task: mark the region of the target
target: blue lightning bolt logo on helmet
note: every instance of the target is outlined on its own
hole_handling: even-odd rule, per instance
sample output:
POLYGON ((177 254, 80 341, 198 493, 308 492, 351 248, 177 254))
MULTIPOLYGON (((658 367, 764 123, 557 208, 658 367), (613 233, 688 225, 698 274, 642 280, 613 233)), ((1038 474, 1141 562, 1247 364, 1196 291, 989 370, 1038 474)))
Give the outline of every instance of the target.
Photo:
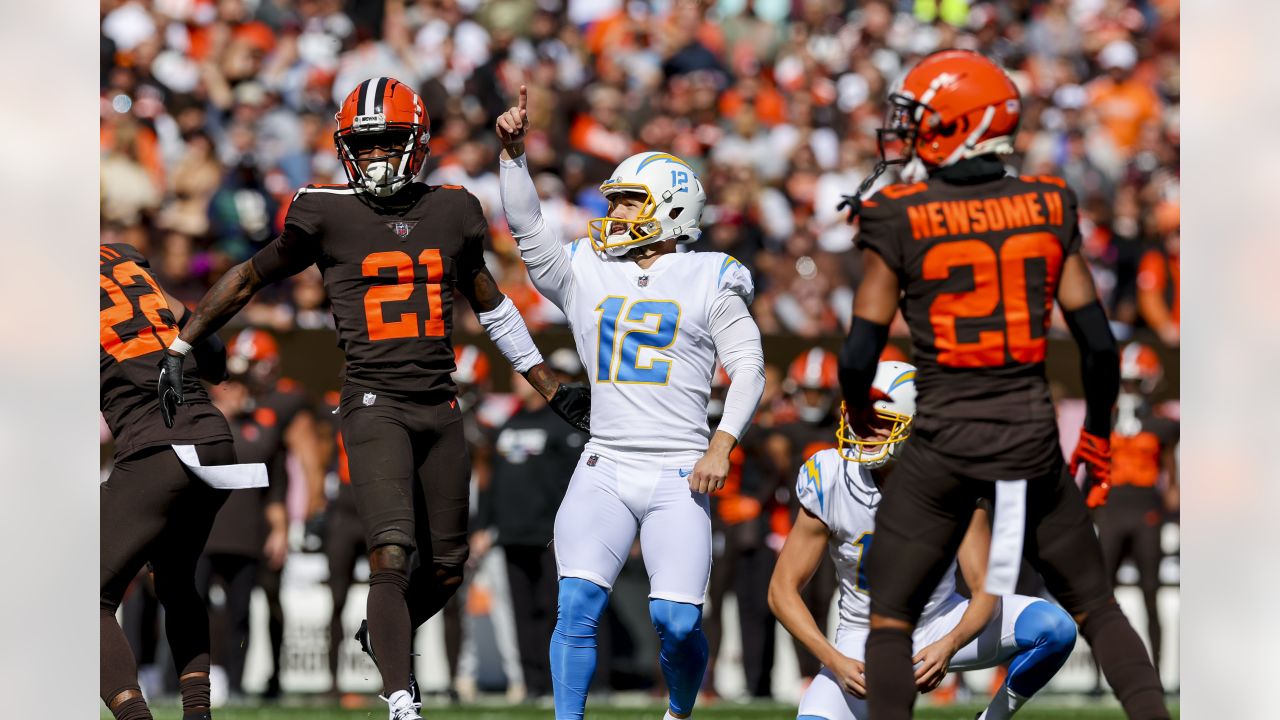
POLYGON ((608 180, 599 187, 607 200, 621 193, 632 193, 645 196, 642 206, 635 218, 604 217, 590 220, 588 236, 595 250, 619 257, 634 248, 671 239, 681 242, 693 242, 701 236, 700 217, 706 202, 706 194, 699 179, 687 162, 669 153, 645 152, 631 156, 618 165, 608 180))

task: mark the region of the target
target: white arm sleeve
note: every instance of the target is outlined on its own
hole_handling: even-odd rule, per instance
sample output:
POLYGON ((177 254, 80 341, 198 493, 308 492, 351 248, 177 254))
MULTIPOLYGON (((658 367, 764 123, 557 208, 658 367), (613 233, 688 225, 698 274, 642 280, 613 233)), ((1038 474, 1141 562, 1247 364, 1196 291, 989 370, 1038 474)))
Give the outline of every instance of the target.
POLYGON ((564 247, 544 219, 536 189, 528 170, 525 155, 511 160, 500 160, 500 189, 503 207, 510 230, 517 243, 522 258, 526 265, 535 288, 564 312, 573 278, 570 259, 564 247))
POLYGON ((763 392, 765 382, 763 355, 760 334, 742 296, 735 293, 722 293, 715 301, 711 309, 710 328, 717 354, 730 379, 724 410, 718 428, 740 440, 752 418, 763 392))
POLYGON ((522 317, 509 297, 505 297, 499 306, 489 311, 478 313, 477 317, 490 338, 517 371, 523 373, 542 362, 542 357, 532 338, 522 317))

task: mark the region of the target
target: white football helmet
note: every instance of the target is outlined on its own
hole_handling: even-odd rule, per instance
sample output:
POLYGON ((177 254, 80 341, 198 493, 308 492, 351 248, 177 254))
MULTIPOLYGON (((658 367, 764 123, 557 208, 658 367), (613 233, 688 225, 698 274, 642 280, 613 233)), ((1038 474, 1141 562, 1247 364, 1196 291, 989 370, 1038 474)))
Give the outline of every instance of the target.
POLYGON ((610 179, 600 185, 600 190, 607 198, 616 193, 630 192, 644 194, 646 199, 640 212, 635 219, 599 218, 590 221, 588 236, 594 249, 619 257, 633 248, 673 238, 680 242, 694 242, 701 234, 699 221, 706 202, 706 194, 698 177, 685 161, 669 153, 643 152, 625 159, 614 171, 610 179))
POLYGON ((876 416, 892 422, 889 435, 882 439, 862 439, 855 436, 846 419, 846 409, 842 403, 837 434, 838 453, 847 460, 863 464, 872 469, 884 466, 896 458, 902 444, 910 435, 916 408, 916 367, 907 363, 895 361, 879 362, 872 386, 889 396, 889 400, 878 400, 874 405, 876 416))

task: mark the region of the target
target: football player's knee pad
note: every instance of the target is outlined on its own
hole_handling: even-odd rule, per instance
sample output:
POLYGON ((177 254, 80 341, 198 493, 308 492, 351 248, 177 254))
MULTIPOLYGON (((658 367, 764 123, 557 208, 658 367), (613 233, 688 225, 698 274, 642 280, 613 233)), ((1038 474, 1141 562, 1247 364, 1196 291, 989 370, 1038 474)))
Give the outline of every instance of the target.
POLYGON ((402 592, 408 589, 409 583, 409 549, 396 545, 384 545, 373 549, 369 552, 370 575, 369 583, 371 586, 384 583, 394 585, 400 588, 402 592))
POLYGON ((651 620, 660 637, 678 644, 683 642, 701 631, 702 621, 702 606, 656 598, 650 600, 650 614, 651 620))
POLYGON ((555 635, 563 639, 574 638, 581 639, 590 638, 593 644, 599 620, 608 602, 608 592, 602 587, 592 582, 580 578, 568 577, 560 579, 555 635))
POLYGON ((433 580, 437 593, 443 593, 447 596, 452 596, 462 584, 464 576, 464 565, 442 564, 437 562, 433 564, 432 572, 433 580))
POLYGON ((455 576, 460 579, 469 556, 469 548, 465 542, 433 554, 432 561, 437 576, 442 578, 455 576))
POLYGON ((1060 607, 1045 601, 1040 601, 1027 606, 1015 621, 1014 630, 1015 640, 1020 648, 1027 649, 1038 646, 1049 653, 1067 655, 1073 649, 1077 636, 1076 625, 1068 613, 1060 607))
POLYGON ((1076 635, 1075 625, 1068 613, 1052 603, 1042 601, 1033 603, 1023 610, 1014 623, 1014 638, 1020 651, 1010 664, 1007 683, 1009 688, 1023 697, 1031 697, 1046 685, 1066 661, 1075 643, 1076 635))

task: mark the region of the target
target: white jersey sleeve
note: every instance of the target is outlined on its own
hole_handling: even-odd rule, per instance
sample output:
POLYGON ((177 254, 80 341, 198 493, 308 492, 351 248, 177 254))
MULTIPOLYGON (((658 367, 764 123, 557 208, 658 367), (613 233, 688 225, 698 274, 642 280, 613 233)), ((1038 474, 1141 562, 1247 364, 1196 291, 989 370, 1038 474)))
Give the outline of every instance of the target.
POLYGON ((503 208, 510 229, 536 289, 564 312, 574 288, 574 281, 569 253, 570 247, 561 244, 554 230, 545 220, 535 186, 528 172, 525 155, 514 159, 500 161, 500 189, 503 208))
POLYGON ((725 400, 724 411, 718 428, 740 440, 753 416, 765 386, 763 353, 759 330, 747 307, 753 296, 753 285, 749 272, 734 258, 726 256, 721 262, 717 280, 717 292, 710 311, 710 327, 717 356, 730 378, 730 385, 725 400))

